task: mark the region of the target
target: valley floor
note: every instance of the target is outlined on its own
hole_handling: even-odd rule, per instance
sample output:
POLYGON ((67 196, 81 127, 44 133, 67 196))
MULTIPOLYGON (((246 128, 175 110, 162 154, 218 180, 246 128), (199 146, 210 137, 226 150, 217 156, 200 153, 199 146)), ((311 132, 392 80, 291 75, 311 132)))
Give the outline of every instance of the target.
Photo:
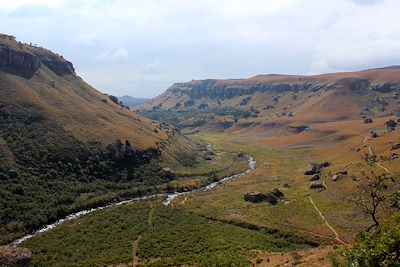
MULTIPOLYGON (((367 228, 370 220, 358 213, 350 200, 357 191, 357 185, 362 181, 364 172, 387 173, 397 178, 398 166, 382 157, 375 163, 369 163, 362 157, 366 154, 384 153, 383 147, 384 141, 356 136, 347 140, 329 145, 314 147, 284 147, 274 144, 270 140, 260 139, 245 142, 226 134, 203 134, 192 134, 191 138, 211 143, 216 150, 235 153, 241 151, 254 156, 257 162, 256 170, 241 178, 229 181, 208 191, 179 196, 174 199, 168 208, 160 204, 160 200, 136 203, 112 208, 89 215, 29 240, 22 244, 33 251, 35 264, 47 263, 53 266, 71 266, 80 265, 103 266, 107 264, 111 266, 173 266, 177 265, 226 266, 318 266, 331 266, 326 254, 339 247, 345 248, 353 239, 358 232, 367 228), (257 191, 266 192, 275 188, 281 189, 286 199, 274 206, 268 203, 254 203, 243 201, 244 193, 257 191), (321 181, 326 189, 311 190, 309 186, 310 182, 303 174, 304 168, 311 162, 322 162, 327 160, 332 164, 321 172, 321 181), (335 181, 331 179, 333 174, 344 170, 348 171, 346 175, 335 181), (320 247, 312 249, 318 243, 320 247)), ((186 183, 190 184, 190 170, 188 169, 186 183)))

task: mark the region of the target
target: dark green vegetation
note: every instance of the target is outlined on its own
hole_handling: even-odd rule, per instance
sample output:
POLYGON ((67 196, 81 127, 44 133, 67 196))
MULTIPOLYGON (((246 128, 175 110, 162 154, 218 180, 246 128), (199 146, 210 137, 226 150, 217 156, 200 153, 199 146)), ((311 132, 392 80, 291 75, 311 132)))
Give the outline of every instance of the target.
POLYGON ((363 232, 358 235, 352 249, 344 251, 331 255, 332 261, 334 266, 341 266, 345 267, 356 266, 400 266, 400 213, 395 213, 390 219, 380 226, 375 229, 371 232, 363 232))
MULTIPOLYGON (((241 118, 251 118, 257 117, 258 111, 252 108, 247 110, 233 107, 215 107, 209 108, 205 105, 201 105, 197 108, 184 109, 180 109, 181 104, 172 108, 167 111, 163 109, 159 106, 154 107, 150 110, 137 110, 137 113, 143 116, 150 118, 154 120, 162 121, 179 127, 200 127, 205 125, 208 121, 213 120, 215 116, 229 116, 235 121, 241 118), (204 117, 202 119, 198 119, 192 123, 188 123, 182 124, 181 122, 185 121, 196 116, 204 117)), ((233 123, 227 121, 225 126, 227 128, 231 127, 233 123)), ((188 105, 184 106, 187 107, 188 105)))
POLYGON ((264 233, 243 228, 225 223, 210 220, 181 210, 143 201, 97 212, 68 223, 56 229, 33 238, 23 243, 23 246, 28 248, 34 253, 33 266, 61 266, 104 266, 110 264, 128 263, 132 262, 132 256, 135 251, 141 263, 152 266, 198 265, 203 266, 249 266, 248 257, 252 250, 284 251, 307 247, 307 245, 300 243, 290 243, 279 237, 264 233), (138 239, 136 250, 133 242, 138 239))
POLYGON ((0 140, 5 140, 0 145, 0 243, 4 243, 24 233, 72 212, 86 208, 93 207, 124 198, 140 195, 155 191, 154 185, 165 183, 175 178, 163 174, 160 168, 156 150, 136 151, 131 147, 128 141, 124 144, 120 141, 103 148, 99 143, 84 143, 77 140, 55 125, 38 114, 28 116, 24 113, 20 116, 14 112, 10 112, 8 106, 2 105, 0 109, 0 140))

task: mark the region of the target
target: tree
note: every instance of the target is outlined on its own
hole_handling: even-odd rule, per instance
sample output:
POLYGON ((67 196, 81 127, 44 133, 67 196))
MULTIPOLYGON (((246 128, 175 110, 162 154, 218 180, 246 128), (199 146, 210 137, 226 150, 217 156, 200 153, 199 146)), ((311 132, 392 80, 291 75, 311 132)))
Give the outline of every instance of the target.
POLYGON ((368 227, 366 231, 368 232, 375 227, 381 225, 382 215, 389 213, 393 213, 395 209, 399 209, 399 205, 398 201, 400 195, 398 189, 398 185, 395 185, 393 178, 388 178, 386 174, 377 176, 373 171, 371 177, 365 176, 364 182, 358 187, 359 191, 356 195, 351 201, 359 208, 361 212, 371 218, 373 223, 368 227))

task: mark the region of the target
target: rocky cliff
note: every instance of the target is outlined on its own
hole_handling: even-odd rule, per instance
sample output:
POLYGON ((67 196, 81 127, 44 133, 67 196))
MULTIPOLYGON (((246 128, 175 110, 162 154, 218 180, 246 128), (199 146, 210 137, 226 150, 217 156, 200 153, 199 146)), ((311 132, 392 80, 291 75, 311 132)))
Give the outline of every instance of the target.
POLYGON ((45 66, 55 73, 60 76, 70 74, 75 74, 74 68, 71 62, 68 61, 54 53, 46 49, 31 45, 20 43, 22 42, 17 42, 13 36, 5 35, 0 35, 0 68, 1 70, 24 76, 30 76, 35 72, 43 65, 45 66))
MULTIPOLYGON (((213 99, 229 99, 240 96, 247 95, 251 95, 257 92, 263 93, 268 92, 283 93, 291 91, 296 93, 300 91, 308 91, 315 92, 321 90, 347 90, 358 91, 369 90, 386 93, 392 91, 400 92, 400 76, 392 80, 384 81, 376 80, 368 76, 368 70, 363 77, 358 75, 344 74, 333 74, 317 76, 297 76, 275 75, 263 75, 243 80, 198 80, 185 83, 176 83, 167 90, 174 94, 180 93, 188 95, 191 99, 197 99, 206 97, 213 99)), ((389 72, 400 74, 399 69, 385 69, 389 72)))
POLYGON ((388 68, 372 69, 355 72, 331 73, 311 76, 270 74, 266 75, 259 75, 248 79, 212 80, 194 80, 184 83, 177 83, 168 88, 163 94, 136 108, 140 113, 153 119, 167 121, 183 128, 216 128, 220 130, 225 130, 236 126, 240 128, 258 125, 267 125, 263 128, 279 127, 283 125, 288 125, 292 128, 318 122, 329 122, 343 120, 359 120, 368 117, 381 117, 399 113, 400 79, 400 67, 386 67, 388 68))

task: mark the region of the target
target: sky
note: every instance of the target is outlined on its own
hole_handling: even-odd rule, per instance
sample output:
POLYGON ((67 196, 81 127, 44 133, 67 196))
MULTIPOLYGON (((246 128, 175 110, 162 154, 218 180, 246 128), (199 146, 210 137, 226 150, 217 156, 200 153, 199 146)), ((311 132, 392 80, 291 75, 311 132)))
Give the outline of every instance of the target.
POLYGON ((18 40, 43 46, 63 56, 74 64, 77 74, 100 91, 119 96, 128 94, 137 97, 156 97, 174 83, 206 78, 246 78, 261 74, 275 73, 294 74, 315 74, 319 73, 356 70, 400 64, 400 0, 205 0, 14 0, 0 0, 0 32, 16 36, 18 40))

